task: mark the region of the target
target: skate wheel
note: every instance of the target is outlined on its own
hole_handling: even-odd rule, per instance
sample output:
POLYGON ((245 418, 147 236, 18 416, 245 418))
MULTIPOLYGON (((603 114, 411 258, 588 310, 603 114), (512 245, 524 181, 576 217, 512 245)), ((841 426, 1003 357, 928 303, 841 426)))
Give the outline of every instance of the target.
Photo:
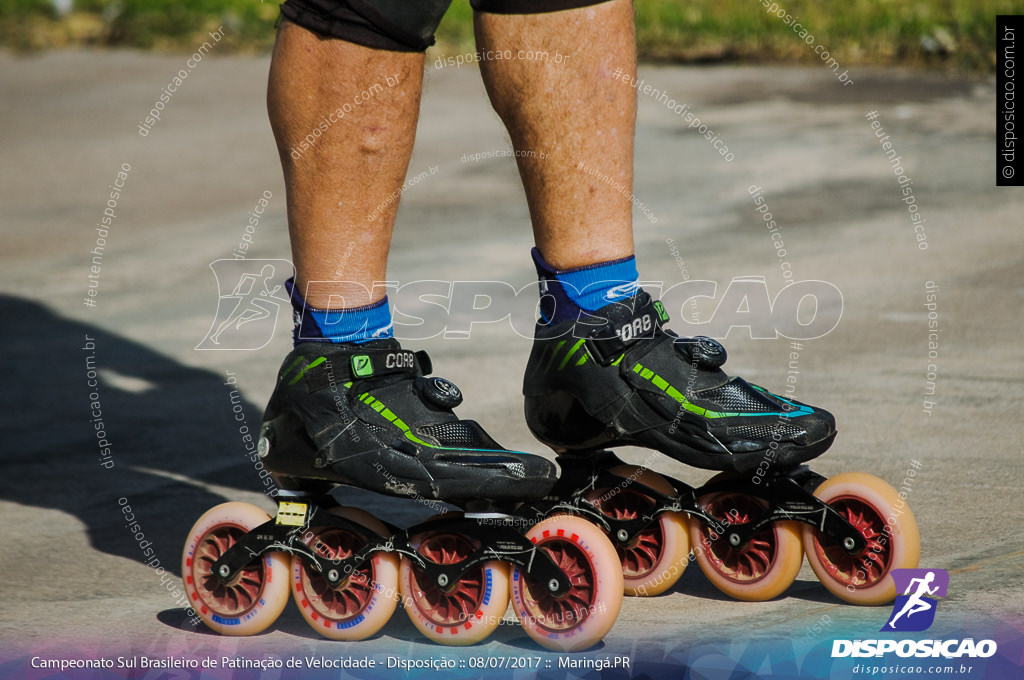
POLYGON ((840 512, 867 540, 867 548, 859 555, 850 555, 837 542, 808 525, 803 528, 804 549, 809 563, 817 577, 830 592, 842 600, 858 605, 877 605, 891 603, 896 597, 895 584, 888 576, 893 568, 917 568, 920 554, 920 537, 915 517, 893 487, 877 477, 866 473, 846 472, 831 478, 818 487, 814 495, 840 512))
MULTIPOLYGON (((661 512, 657 522, 638 533, 627 546, 613 541, 622 568, 625 594, 631 596, 650 596, 657 595, 671 588, 681 576, 689 561, 690 545, 685 515, 677 512, 661 512)), ((611 467, 610 472, 622 478, 624 482, 614 489, 599 489, 589 492, 586 496, 604 515, 617 519, 633 519, 650 512, 656 507, 658 501, 644 494, 639 487, 631 487, 633 479, 665 495, 675 496, 677 492, 667 480, 647 468, 629 465, 611 467)))
MULTIPOLYGON (((445 645, 460 646, 473 644, 487 638, 500 624, 508 605, 508 566, 500 561, 488 561, 473 567, 460 579, 445 588, 433 582, 408 558, 403 556, 400 567, 399 584, 405 608, 416 628, 431 640, 445 645)), ((457 533, 432 532, 414 536, 410 542, 413 548, 428 561, 438 564, 455 564, 464 560, 479 548, 472 539, 457 533)))
MULTIPOLYGON (((350 641, 366 639, 379 631, 391 617, 397 604, 399 559, 395 553, 376 552, 365 564, 355 570, 336 587, 331 587, 324 575, 310 566, 304 557, 293 555, 291 567, 291 593, 304 618, 317 632, 329 639, 350 641)), ((368 541, 359 534, 337 526, 313 527, 302 539, 320 555, 332 559, 347 558, 362 548, 368 541)), ((359 524, 384 537, 390 534, 384 525, 367 512, 354 508, 333 508, 328 512, 359 524)))
POLYGON ((622 603, 623 581, 620 563, 611 542, 599 528, 579 517, 559 515, 544 520, 533 527, 526 535, 544 551, 569 578, 572 586, 568 593, 559 597, 550 594, 546 583, 537 582, 521 567, 513 569, 511 588, 512 605, 527 634, 540 645, 556 651, 574 651, 586 649, 596 644, 610 631, 618 615, 622 603))
MULTIPOLYGON (((738 548, 731 545, 726 537, 718 535, 696 517, 689 517, 689 525, 696 559, 702 571, 719 590, 733 598, 745 601, 765 601, 781 595, 794 581, 800 569, 803 557, 799 527, 796 521, 777 521, 753 535, 744 546, 738 548)), ((720 522, 726 524, 743 524, 754 520, 768 509, 769 502, 751 495, 737 492, 717 492, 698 498, 698 504, 720 522)), ((721 479, 721 474, 712 480, 721 479)))
POLYGON ((240 502, 228 502, 214 507, 201 516, 188 535, 182 561, 182 574, 186 593, 194 609, 208 627, 222 634, 239 636, 256 634, 266 629, 280 616, 288 600, 287 555, 279 552, 268 552, 244 568, 233 582, 225 585, 212 573, 212 566, 241 536, 271 519, 268 514, 254 505, 240 502))

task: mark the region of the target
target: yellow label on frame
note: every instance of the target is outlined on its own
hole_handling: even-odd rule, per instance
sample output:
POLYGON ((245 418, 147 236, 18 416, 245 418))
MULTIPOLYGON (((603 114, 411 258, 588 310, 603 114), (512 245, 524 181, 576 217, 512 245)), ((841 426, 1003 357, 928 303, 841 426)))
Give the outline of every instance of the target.
POLYGON ((308 507, 306 503, 292 502, 280 502, 278 508, 275 521, 277 525, 296 526, 302 526, 305 524, 308 507))

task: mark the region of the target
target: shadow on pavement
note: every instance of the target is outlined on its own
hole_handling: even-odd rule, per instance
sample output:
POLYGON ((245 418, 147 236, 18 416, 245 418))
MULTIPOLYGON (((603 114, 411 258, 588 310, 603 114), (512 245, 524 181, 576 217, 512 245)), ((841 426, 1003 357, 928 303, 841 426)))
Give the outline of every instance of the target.
MULTIPOLYGON (((0 397, 3 416, 0 426, 0 460, 6 479, 0 498, 25 506, 59 510, 80 520, 93 549, 145 563, 155 557, 168 572, 179 574, 181 549, 189 529, 202 512, 225 499, 201 487, 202 482, 252 491, 263 489, 242 445, 224 378, 212 372, 188 367, 143 345, 94 326, 63 318, 36 301, 0 294, 0 316, 10 324, 0 338, 0 355, 8 384, 0 397), (139 538, 129 530, 122 505, 129 506, 144 537, 139 538), (110 453, 103 457, 98 435, 103 433, 110 453), (149 541, 154 553, 144 556, 145 541, 149 541)), ((251 428, 258 428, 262 410, 243 400, 244 415, 251 428)))

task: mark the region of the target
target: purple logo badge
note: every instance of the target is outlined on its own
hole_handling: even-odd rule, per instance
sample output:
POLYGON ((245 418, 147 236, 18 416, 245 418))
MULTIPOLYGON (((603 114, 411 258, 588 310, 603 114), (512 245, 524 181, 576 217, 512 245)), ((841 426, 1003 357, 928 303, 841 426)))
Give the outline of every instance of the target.
POLYGON ((941 569, 893 569, 891 574, 896 586, 897 593, 903 593, 896 597, 891 617, 881 631, 902 631, 907 632, 924 631, 933 624, 937 602, 934 598, 945 597, 949 582, 949 573, 941 569))

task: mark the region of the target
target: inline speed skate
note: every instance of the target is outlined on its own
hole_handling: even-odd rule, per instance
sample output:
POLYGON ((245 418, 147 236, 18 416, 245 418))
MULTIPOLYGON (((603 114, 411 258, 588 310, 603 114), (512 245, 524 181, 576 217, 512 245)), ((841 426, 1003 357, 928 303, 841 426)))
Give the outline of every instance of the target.
POLYGON ((680 338, 663 326, 669 319, 662 305, 640 289, 632 299, 613 303, 573 321, 550 324, 540 321, 524 381, 526 422, 537 438, 558 452, 563 474, 551 494, 602 513, 622 564, 627 595, 654 595, 670 588, 693 557, 707 576, 724 593, 742 600, 766 600, 782 594, 796 578, 805 554, 817 578, 837 597, 855 604, 881 604, 895 599, 891 569, 917 567, 920 542, 916 521, 895 490, 881 479, 864 473, 844 473, 827 480, 801 464, 825 452, 836 436, 834 418, 826 411, 772 393, 722 371, 726 350, 710 337, 680 338), (631 444, 657 450, 689 465, 721 472, 699 488, 636 466, 628 466, 603 448, 631 444))
MULTIPOLYGON (((485 638, 501 623, 510 601, 527 634, 546 648, 567 651, 589 648, 610 631, 622 603, 623 581, 618 559, 605 531, 550 498, 556 466, 542 457, 502 449, 476 422, 458 419, 452 411, 463 399, 456 385, 434 376, 426 353, 403 350, 394 339, 359 344, 300 343, 285 360, 264 416, 259 447, 263 465, 275 475, 278 506, 274 519, 252 504, 232 502, 216 506, 198 519, 187 540, 182 567, 186 591, 200 617, 212 629, 228 635, 251 635, 266 629, 278 618, 291 594, 306 621, 325 638, 360 641, 383 628, 401 599, 415 627, 431 640, 450 645, 472 644, 485 638), (465 512, 448 512, 403 530, 356 508, 340 506, 331 491, 346 485, 418 500, 437 511, 450 502, 465 512)), ((591 507, 577 514, 600 517, 591 507)))

